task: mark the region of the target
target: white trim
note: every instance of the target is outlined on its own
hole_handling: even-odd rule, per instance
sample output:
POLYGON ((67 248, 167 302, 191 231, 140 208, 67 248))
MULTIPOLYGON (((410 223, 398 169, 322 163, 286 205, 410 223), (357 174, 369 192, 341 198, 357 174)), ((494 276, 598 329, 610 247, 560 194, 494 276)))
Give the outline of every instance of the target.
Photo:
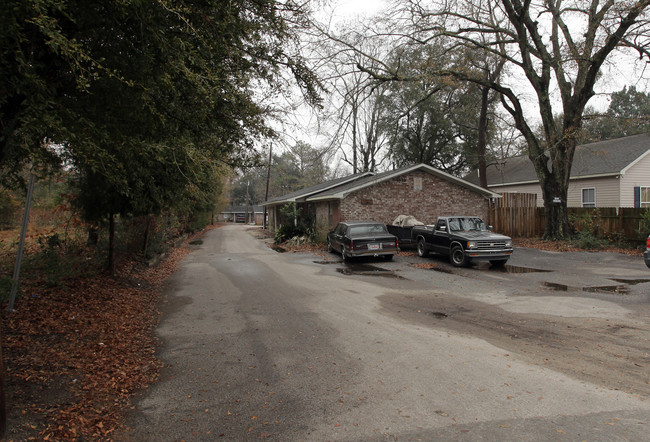
POLYGON ((639 188, 639 207, 642 208, 646 208, 650 207, 649 205, 645 205, 645 206, 642 204, 650 204, 650 200, 646 201, 643 200, 643 190, 646 189, 650 189, 650 186, 638 186, 639 188))
POLYGON ((650 150, 647 150, 647 151, 625 167, 625 168, 621 170, 620 174, 623 175, 632 167, 635 165, 647 156, 650 155, 650 150))
MULTIPOLYGON (((592 207, 597 207, 596 188, 594 187, 584 187, 586 188, 581 188, 581 207, 587 207, 591 208, 592 207), (593 206, 585 206, 584 193, 585 190, 593 190, 594 198, 593 202, 593 206)), ((587 203, 590 204, 592 203, 587 203)))

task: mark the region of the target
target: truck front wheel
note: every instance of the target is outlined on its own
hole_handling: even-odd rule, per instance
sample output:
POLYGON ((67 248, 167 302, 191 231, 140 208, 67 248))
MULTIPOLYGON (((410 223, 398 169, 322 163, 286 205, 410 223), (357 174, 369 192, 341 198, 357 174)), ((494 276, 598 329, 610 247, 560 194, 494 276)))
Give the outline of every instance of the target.
POLYGON ((418 256, 423 257, 427 257, 428 255, 428 251, 426 247, 426 243, 424 239, 425 238, 420 238, 417 243, 417 250, 418 256))
POLYGON ((457 245, 451 249, 450 254, 450 260, 453 265, 457 267, 464 267, 468 265, 469 261, 466 257, 464 251, 462 247, 457 245))

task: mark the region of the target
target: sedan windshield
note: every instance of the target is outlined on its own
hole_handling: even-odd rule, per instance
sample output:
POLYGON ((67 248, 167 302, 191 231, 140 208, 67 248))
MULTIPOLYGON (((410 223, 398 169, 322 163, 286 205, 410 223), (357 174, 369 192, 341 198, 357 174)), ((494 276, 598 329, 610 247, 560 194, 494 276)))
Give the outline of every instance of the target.
POLYGON ((365 225, 358 225, 350 226, 349 230, 349 234, 354 236, 365 235, 384 234, 388 232, 383 224, 367 224, 365 225))
POLYGON ((450 231, 484 231, 488 230, 484 222, 479 218, 449 218, 449 227, 450 231))

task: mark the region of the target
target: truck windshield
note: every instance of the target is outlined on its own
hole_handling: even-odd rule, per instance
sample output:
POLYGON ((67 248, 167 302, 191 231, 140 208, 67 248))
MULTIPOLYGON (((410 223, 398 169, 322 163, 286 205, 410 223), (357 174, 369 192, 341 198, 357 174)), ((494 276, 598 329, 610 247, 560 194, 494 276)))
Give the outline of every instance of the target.
POLYGON ((484 222, 479 218, 449 218, 449 231, 486 231, 487 228, 484 222))

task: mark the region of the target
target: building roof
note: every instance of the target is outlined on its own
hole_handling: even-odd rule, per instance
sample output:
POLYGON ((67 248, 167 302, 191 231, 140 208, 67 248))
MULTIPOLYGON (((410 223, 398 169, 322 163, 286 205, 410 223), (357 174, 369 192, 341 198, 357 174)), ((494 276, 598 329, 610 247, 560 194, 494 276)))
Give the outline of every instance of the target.
MULTIPOLYGON (((247 205, 239 205, 237 206, 229 206, 223 209, 220 213, 224 214, 235 213, 247 213, 247 205)), ((264 208, 260 205, 255 205, 253 206, 248 206, 248 213, 264 213, 264 208)))
MULTIPOLYGON (((571 179, 601 177, 623 175, 632 166, 644 157, 650 154, 650 133, 631 136, 592 143, 577 146, 571 171, 571 179)), ((532 163, 527 156, 512 157, 487 167, 487 181, 489 186, 537 183, 538 179, 532 163)), ((479 183, 478 172, 474 171, 464 179, 475 184, 479 183)))
POLYGON ((267 202, 268 205, 294 201, 317 201, 343 199, 351 193, 396 177, 416 171, 422 171, 436 176, 482 194, 487 197, 500 197, 500 195, 459 178, 453 176, 425 164, 419 164, 381 173, 368 173, 353 175, 347 178, 354 178, 346 180, 344 179, 335 180, 321 184, 322 188, 319 190, 313 187, 281 197, 276 198, 267 202))
POLYGON ((270 205, 281 204, 300 201, 314 194, 325 191, 337 186, 343 185, 370 175, 372 175, 372 172, 364 172, 332 180, 312 186, 278 197, 271 198, 264 203, 264 205, 270 205))

